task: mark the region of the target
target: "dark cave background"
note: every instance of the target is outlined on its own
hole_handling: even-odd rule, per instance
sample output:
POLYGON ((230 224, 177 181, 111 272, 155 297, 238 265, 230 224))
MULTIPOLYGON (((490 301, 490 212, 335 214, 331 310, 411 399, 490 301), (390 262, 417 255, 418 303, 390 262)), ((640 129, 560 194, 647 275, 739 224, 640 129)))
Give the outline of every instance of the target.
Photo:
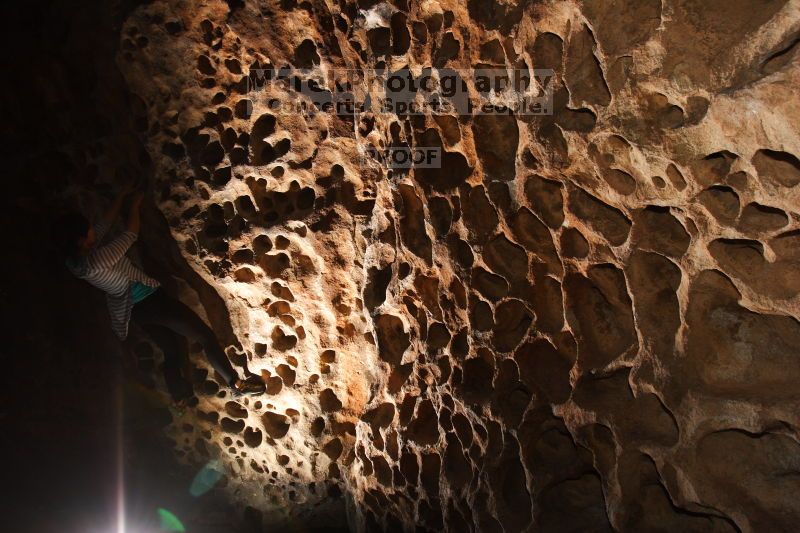
MULTIPOLYGON (((132 532, 159 531, 156 507, 170 509, 190 532, 260 531, 216 491, 194 499, 187 490, 196 469, 179 465, 161 428, 170 420, 166 405, 143 381, 123 376, 119 344, 110 330, 103 293, 70 275, 49 246, 49 224, 55 214, 68 207, 98 212, 113 196, 118 182, 125 173, 147 177, 150 160, 138 140, 138 133, 148 128, 115 65, 121 23, 138 2, 92 2, 48 1, 32 3, 2 3, 4 81, 1 87, 3 104, 2 141, 5 192, 0 209, 4 231, 0 294, 4 309, 2 322, 0 409, 2 455, 5 459, 0 517, 4 532, 109 532, 115 515, 117 448, 117 386, 122 383, 126 504, 132 532)), ((153 207, 146 204, 140 241, 152 254, 142 257, 148 270, 163 280, 166 272, 176 267, 174 251, 158 243, 169 242, 167 227, 153 207)))

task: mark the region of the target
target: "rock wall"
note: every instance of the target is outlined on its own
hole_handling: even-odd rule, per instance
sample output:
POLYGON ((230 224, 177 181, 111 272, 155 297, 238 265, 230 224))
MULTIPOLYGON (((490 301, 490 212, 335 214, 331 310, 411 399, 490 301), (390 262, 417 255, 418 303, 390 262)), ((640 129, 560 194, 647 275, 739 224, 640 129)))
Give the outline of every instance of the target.
POLYGON ((685 530, 748 531, 791 529, 800 519, 798 503, 800 364, 799 190, 800 154, 797 45, 800 32, 800 2, 795 0, 439 1, 156 1, 134 11, 122 28, 118 63, 138 101, 137 112, 156 171, 157 201, 186 262, 221 301, 209 314, 229 320, 230 354, 238 366, 267 380, 266 397, 232 400, 195 357, 197 406, 172 424, 178 452, 193 463, 218 457, 225 466, 228 491, 273 524, 299 519, 333 523, 345 506, 352 530, 485 531, 685 530), (286 65, 322 71, 412 67, 554 69, 554 113, 548 116, 367 114, 349 118, 326 113, 274 113, 265 96, 288 102, 303 98, 290 86, 271 82, 257 99, 248 90, 259 70, 286 65), (364 155, 365 146, 441 146, 445 166, 402 173, 364 155))

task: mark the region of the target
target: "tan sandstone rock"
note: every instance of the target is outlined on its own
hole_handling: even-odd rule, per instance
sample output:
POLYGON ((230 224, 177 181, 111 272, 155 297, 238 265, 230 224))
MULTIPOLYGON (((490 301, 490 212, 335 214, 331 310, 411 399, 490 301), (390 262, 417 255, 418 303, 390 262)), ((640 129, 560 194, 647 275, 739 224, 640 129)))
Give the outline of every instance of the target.
POLYGON ((266 378, 266 396, 236 400, 219 391, 208 368, 199 369, 198 406, 173 423, 172 436, 186 461, 221 459, 232 498, 261 511, 270 525, 334 512, 346 501, 352 530, 462 531, 774 531, 795 529, 798 520, 800 370, 800 159, 797 39, 800 23, 798 0, 436 1, 180 1, 155 1, 137 9, 123 26, 119 67, 147 110, 146 146, 156 165, 159 205, 188 264, 224 301, 240 366, 266 378), (288 104, 305 98, 285 83, 266 83, 260 93, 248 92, 261 69, 288 65, 323 72, 435 67, 470 69, 485 65, 554 70, 554 113, 548 116, 363 114, 354 118, 324 113, 283 113, 269 108, 268 97, 288 104), (364 150, 402 144, 443 148, 442 169, 391 170, 364 150))

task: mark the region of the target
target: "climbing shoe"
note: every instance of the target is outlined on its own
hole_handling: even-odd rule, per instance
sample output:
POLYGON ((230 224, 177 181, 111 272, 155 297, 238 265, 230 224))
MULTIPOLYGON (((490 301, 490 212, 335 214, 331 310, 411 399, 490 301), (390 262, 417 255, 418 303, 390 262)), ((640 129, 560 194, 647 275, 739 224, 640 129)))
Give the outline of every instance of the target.
POLYGON ((235 396, 246 395, 257 395, 262 394, 267 390, 264 382, 259 379, 249 378, 238 383, 239 384, 234 383, 231 388, 235 396))

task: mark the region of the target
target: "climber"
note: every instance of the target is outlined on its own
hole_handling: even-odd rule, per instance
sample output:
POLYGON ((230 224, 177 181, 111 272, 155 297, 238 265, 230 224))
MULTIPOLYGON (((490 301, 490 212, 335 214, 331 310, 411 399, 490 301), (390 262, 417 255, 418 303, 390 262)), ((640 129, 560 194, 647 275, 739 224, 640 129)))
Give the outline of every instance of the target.
POLYGON ((122 340, 126 340, 130 318, 146 331, 165 353, 164 374, 173 399, 180 405, 191 396, 191 386, 180 377, 181 361, 176 334, 201 344, 210 364, 232 390, 234 395, 250 395, 263 393, 266 387, 260 378, 240 379, 220 345, 213 331, 189 307, 167 294, 157 281, 144 273, 131 262, 125 254, 138 237, 140 225, 140 208, 144 195, 128 186, 116 199, 105 215, 93 225, 81 213, 71 212, 60 216, 53 225, 53 236, 60 252, 65 256, 67 267, 73 274, 105 292, 113 331, 122 340), (126 230, 106 243, 101 243, 129 197, 131 197, 126 230))

